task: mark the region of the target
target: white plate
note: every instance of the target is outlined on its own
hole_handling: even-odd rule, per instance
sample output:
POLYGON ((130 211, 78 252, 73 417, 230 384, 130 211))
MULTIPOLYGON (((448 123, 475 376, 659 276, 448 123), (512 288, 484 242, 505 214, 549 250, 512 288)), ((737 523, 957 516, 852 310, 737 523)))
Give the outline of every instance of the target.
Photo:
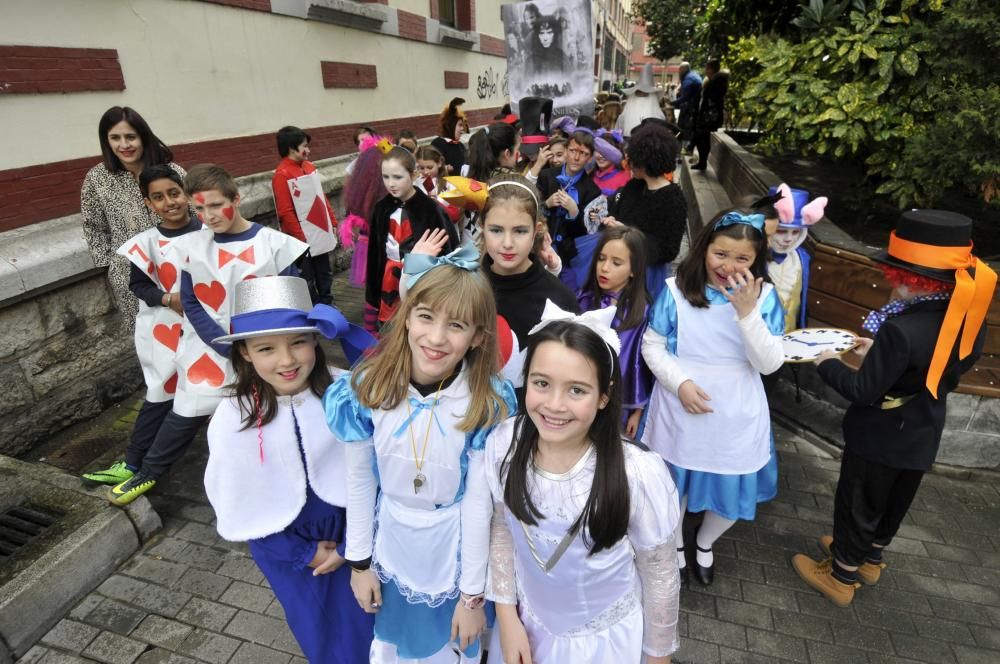
POLYGON ((857 345, 856 335, 849 331, 832 328, 805 328, 792 331, 782 337, 782 345, 786 362, 795 363, 811 362, 821 354, 828 351, 840 354, 847 352, 857 345))

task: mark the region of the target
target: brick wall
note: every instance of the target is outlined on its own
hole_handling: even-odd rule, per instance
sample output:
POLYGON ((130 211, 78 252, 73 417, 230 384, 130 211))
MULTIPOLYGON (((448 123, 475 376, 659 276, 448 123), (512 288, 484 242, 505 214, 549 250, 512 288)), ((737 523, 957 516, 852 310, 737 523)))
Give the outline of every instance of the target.
POLYGON ((506 57, 506 45, 503 39, 498 38, 486 35, 480 35, 480 49, 482 53, 502 57, 506 57))
MULTIPOLYGON (((0 232, 79 212, 80 190, 85 173, 102 159, 96 156, 0 171, 0 232)), ((239 176, 272 170, 280 159, 277 154, 272 133, 206 141, 171 146, 176 162, 186 167, 199 163, 209 162, 221 164, 235 176, 239 176)), ((312 137, 312 159, 319 160, 350 153, 356 150, 352 139, 357 123, 305 129, 312 137)), ((410 129, 420 137, 433 136, 438 133, 438 114, 397 118, 367 123, 378 131, 396 135, 402 129, 410 129)), ((486 124, 498 113, 499 107, 468 111, 470 125, 486 124)))
POLYGON ((426 17, 399 9, 401 10, 397 10, 399 34, 402 37, 423 42, 427 40, 426 17))
POLYGON ((469 31, 475 30, 475 0, 455 0, 456 18, 456 28, 460 30, 469 31))
POLYGON ((11 94, 64 93, 93 91, 120 91, 126 88, 116 49, 73 48, 5 45, 0 47, 0 95, 11 94))
POLYGON ((467 89, 469 86, 469 76, 468 72, 454 71, 447 71, 444 72, 444 85, 446 89, 467 89))
POLYGON ((321 66, 323 82, 325 88, 377 89, 377 74, 375 65, 342 62, 322 61, 321 66))

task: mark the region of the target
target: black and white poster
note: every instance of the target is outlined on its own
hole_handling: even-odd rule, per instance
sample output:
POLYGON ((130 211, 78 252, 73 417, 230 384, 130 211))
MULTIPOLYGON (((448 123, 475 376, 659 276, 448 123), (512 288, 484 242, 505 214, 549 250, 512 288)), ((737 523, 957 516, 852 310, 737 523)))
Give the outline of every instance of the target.
POLYGON ((593 44, 591 26, 591 0, 532 0, 528 2, 502 5, 502 11, 507 47, 509 93, 514 107, 520 98, 531 96, 546 97, 554 100, 554 116, 569 115, 576 117, 582 114, 591 115, 593 111, 593 44))

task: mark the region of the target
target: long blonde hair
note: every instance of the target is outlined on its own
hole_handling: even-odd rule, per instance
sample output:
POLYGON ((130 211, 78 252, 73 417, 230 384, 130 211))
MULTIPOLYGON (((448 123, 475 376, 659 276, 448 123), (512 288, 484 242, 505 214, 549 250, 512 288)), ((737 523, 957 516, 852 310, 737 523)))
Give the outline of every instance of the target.
POLYGON ((374 352, 357 366, 352 377, 352 386, 360 403, 367 408, 393 409, 406 398, 411 376, 412 358, 406 322, 412 310, 421 305, 469 323, 481 333, 482 341, 478 346, 469 349, 464 358, 471 395, 469 409, 457 428, 464 432, 498 423, 508 416, 505 403, 494 387, 499 361, 496 326, 497 316, 494 295, 487 279, 480 271, 471 272, 447 264, 435 268, 421 277, 408 292, 391 320, 374 352))

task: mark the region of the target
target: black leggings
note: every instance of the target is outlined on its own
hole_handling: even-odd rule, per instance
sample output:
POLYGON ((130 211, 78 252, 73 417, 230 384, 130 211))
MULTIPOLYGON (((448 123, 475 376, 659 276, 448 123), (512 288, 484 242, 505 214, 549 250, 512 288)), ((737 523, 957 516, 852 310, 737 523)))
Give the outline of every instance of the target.
POLYGON ((835 499, 833 552, 838 561, 849 566, 859 566, 874 546, 886 547, 895 535, 915 496, 925 471, 894 468, 865 459, 845 449, 835 499))
POLYGON ((698 153, 698 166, 707 166, 711 145, 711 131, 696 129, 693 136, 692 142, 698 153))

